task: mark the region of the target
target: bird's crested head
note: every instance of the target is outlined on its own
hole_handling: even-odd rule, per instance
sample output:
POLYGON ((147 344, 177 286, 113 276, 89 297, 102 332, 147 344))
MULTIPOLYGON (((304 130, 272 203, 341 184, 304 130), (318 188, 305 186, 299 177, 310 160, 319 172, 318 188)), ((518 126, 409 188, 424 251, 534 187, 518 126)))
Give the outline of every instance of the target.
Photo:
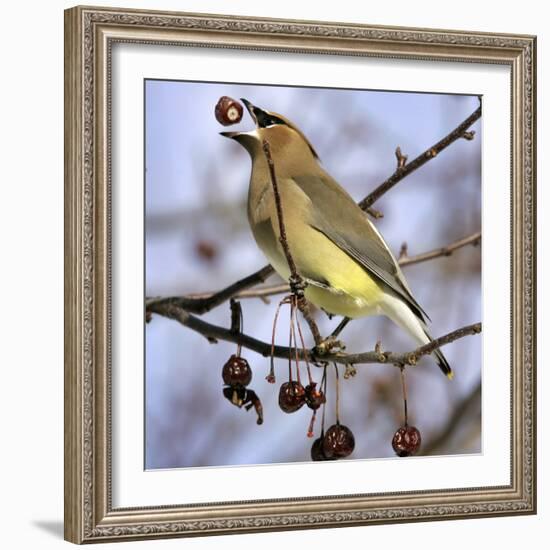
POLYGON ((262 154, 262 144, 264 140, 268 142, 275 161, 282 160, 282 155, 288 160, 290 156, 304 161, 319 158, 313 146, 300 129, 287 118, 280 114, 262 109, 254 105, 246 99, 241 98, 256 126, 254 130, 246 132, 222 132, 220 135, 233 139, 239 143, 249 152, 253 159, 258 154, 262 154))

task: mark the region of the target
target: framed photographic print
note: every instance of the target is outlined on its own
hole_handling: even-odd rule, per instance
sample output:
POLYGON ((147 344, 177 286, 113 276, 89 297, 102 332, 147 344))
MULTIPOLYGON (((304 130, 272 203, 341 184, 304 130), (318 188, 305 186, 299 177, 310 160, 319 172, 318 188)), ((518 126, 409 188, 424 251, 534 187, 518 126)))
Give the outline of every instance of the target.
POLYGON ((65 12, 65 259, 65 538, 76 543, 535 513, 535 37, 101 8, 75 7, 65 12))

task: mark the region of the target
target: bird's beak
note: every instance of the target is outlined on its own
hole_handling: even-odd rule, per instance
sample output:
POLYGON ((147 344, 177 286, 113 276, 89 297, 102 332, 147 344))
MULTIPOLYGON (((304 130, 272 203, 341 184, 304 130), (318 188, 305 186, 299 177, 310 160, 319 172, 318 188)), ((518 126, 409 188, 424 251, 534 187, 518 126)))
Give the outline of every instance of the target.
POLYGON ((249 102, 249 101, 241 97, 241 101, 242 101, 246 107, 251 117, 255 123, 258 128, 264 128, 271 124, 272 124, 272 115, 271 115, 265 111, 249 102))
MULTIPOLYGON (((255 106, 249 101, 244 98, 240 98, 242 102, 245 106, 256 126, 258 128, 262 127, 262 122, 268 115, 261 109, 255 106)), ((245 135, 255 135, 255 130, 251 132, 228 131, 230 132, 220 132, 220 135, 229 138, 239 141, 239 138, 245 135)))
POLYGON ((234 131, 230 131, 228 132, 220 132, 220 134, 221 136, 229 138, 234 139, 242 134, 242 132, 234 131))
POLYGON ((263 113, 263 111, 244 98, 241 98, 241 100, 245 106, 251 117, 256 125, 257 126, 259 125, 258 120, 258 115, 264 114, 263 113))

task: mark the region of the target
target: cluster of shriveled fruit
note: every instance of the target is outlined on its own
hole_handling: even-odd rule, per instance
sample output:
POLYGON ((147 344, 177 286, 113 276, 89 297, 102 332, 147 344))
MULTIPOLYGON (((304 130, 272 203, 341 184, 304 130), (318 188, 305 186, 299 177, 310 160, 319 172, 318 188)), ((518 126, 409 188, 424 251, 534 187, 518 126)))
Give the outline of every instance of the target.
MULTIPOLYGON (((323 365, 323 375, 319 385, 313 380, 309 364, 304 355, 308 376, 308 384, 304 386, 301 381, 300 372, 301 353, 305 349, 301 328, 296 315, 296 303, 294 297, 290 296, 283 299, 278 306, 273 326, 271 369, 266 379, 271 383, 275 383, 273 354, 276 325, 280 309, 283 304, 291 304, 289 347, 291 354, 288 365, 288 380, 279 387, 278 404, 282 411, 289 414, 296 412, 305 405, 313 411, 307 433, 308 437, 314 437, 314 427, 317 411, 323 406, 320 436, 313 442, 311 449, 311 457, 313 461, 325 461, 341 459, 351 455, 355 446, 355 438, 350 428, 340 422, 339 412, 340 392, 340 381, 338 364, 334 364, 335 374, 335 412, 336 422, 325 431, 325 413, 327 402, 327 364, 323 365), (297 335, 300 336, 301 352, 297 344, 297 335)), ((239 346, 236 354, 232 355, 223 367, 222 376, 224 384, 223 394, 232 404, 240 408, 244 406, 247 411, 254 406, 258 417, 257 424, 263 424, 263 410, 261 402, 256 393, 248 387, 252 379, 252 371, 247 360, 240 355, 241 351, 239 346)), ((421 444, 421 435, 417 428, 408 424, 407 400, 404 367, 401 374, 404 408, 404 423, 395 433, 392 440, 392 446, 396 454, 401 457, 411 456, 417 453, 421 444)))
POLYGON ((300 353, 305 351, 305 344, 299 320, 297 316, 297 306, 296 297, 288 296, 280 302, 275 315, 273 328, 272 339, 271 370, 266 378, 270 383, 275 383, 274 364, 273 357, 276 326, 280 309, 283 304, 290 304, 290 321, 289 348, 291 352, 289 359, 289 370, 288 381, 283 383, 280 388, 278 402, 281 409, 286 413, 294 413, 305 405, 313 411, 307 432, 307 437, 313 437, 315 420, 318 409, 323 405, 323 413, 320 437, 314 441, 311 454, 313 460, 333 460, 347 457, 354 451, 355 441, 353 434, 349 428, 341 424, 339 420, 339 384, 338 367, 334 364, 336 375, 336 423, 325 432, 324 428, 325 420, 327 377, 327 366, 324 364, 323 377, 319 385, 313 380, 309 363, 306 357, 303 358, 307 369, 308 383, 304 388, 300 379, 300 353), (295 363, 296 379, 293 379, 292 364, 295 363))
MULTIPOLYGON (((307 433, 308 438, 315 436, 313 431, 317 410, 323 405, 323 414, 321 432, 320 436, 314 441, 311 451, 311 456, 314 461, 325 460, 333 460, 347 457, 353 452, 355 445, 355 439, 350 429, 340 423, 338 406, 339 400, 339 384, 336 385, 336 423, 328 428, 325 433, 324 427, 326 400, 326 365, 319 389, 317 383, 310 380, 309 384, 304 387, 299 380, 292 380, 291 371, 289 375, 289 381, 282 384, 279 391, 279 407, 286 413, 293 413, 297 411, 304 405, 313 410, 312 416, 307 433)), ((339 369, 335 364, 337 374, 339 369)))

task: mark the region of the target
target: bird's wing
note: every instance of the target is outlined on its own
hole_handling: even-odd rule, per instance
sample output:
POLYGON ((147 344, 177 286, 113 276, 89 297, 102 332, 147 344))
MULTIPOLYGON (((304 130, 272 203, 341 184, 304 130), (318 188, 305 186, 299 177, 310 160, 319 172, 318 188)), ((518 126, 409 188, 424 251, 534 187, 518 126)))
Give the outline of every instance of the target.
POLYGON ((312 202, 311 219, 307 221, 317 230, 321 232, 371 273, 398 294, 412 309, 421 320, 429 317, 415 299, 394 256, 380 234, 364 212, 347 192, 332 178, 326 172, 318 175, 295 176, 293 180, 312 202))

